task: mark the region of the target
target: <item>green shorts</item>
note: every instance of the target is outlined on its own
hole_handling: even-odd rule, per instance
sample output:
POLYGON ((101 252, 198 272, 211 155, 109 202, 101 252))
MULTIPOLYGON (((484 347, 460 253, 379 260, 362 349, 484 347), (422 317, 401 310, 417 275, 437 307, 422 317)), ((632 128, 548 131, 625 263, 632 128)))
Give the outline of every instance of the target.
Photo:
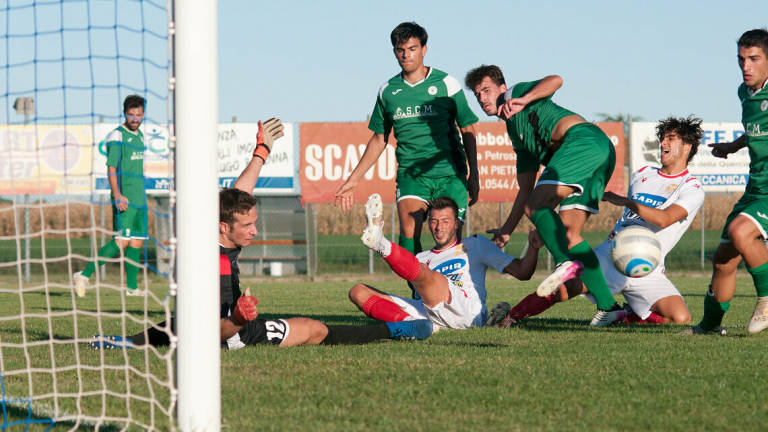
POLYGON ((611 141, 600 128, 591 123, 583 123, 570 127, 565 135, 562 146, 557 150, 539 178, 536 186, 544 184, 566 185, 575 187, 580 190, 565 198, 560 204, 560 210, 573 209, 580 209, 595 214, 599 214, 599 205, 609 180, 614 170, 616 157, 615 151, 611 141))
POLYGON ((755 224, 762 235, 763 239, 768 240, 768 196, 748 194, 745 193, 735 205, 727 218, 721 234, 721 242, 729 242, 731 241, 728 235, 728 228, 731 222, 739 215, 743 215, 749 218, 755 224))
POLYGON ((450 176, 433 178, 425 177, 412 177, 406 174, 398 174, 396 181, 396 199, 398 202, 403 199, 416 199, 426 202, 441 196, 446 196, 452 198, 457 204, 459 208, 459 212, 458 217, 463 220, 465 215, 469 197, 467 180, 460 176, 450 176))
POLYGON ((147 221, 148 217, 146 205, 140 208, 135 207, 131 204, 125 211, 121 212, 114 205, 112 206, 113 218, 113 230, 117 232, 115 238, 130 239, 148 239, 147 221))

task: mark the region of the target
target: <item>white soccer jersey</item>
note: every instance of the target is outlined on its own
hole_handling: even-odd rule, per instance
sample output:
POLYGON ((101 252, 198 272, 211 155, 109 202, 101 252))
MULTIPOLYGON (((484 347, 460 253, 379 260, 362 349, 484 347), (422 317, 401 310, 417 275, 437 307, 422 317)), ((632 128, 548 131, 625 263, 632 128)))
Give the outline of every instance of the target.
POLYGON ((515 259, 498 248, 495 244, 485 237, 474 235, 460 241, 450 248, 438 251, 433 250, 423 251, 416 256, 419 261, 426 264, 431 269, 444 275, 456 286, 465 291, 464 295, 472 297, 476 295, 485 309, 487 293, 485 285, 486 268, 491 267, 502 273, 505 267, 515 259))
POLYGON ((674 204, 687 209, 688 216, 663 229, 644 220, 627 208, 614 227, 614 233, 628 226, 637 225, 645 226, 655 232, 662 249, 662 262, 659 266, 663 268, 664 257, 675 245, 688 228, 704 201, 705 194, 698 179, 691 175, 687 169, 676 175, 671 176, 661 173, 659 169, 646 166, 633 173, 629 186, 628 197, 634 201, 647 206, 659 209, 665 209, 674 204))

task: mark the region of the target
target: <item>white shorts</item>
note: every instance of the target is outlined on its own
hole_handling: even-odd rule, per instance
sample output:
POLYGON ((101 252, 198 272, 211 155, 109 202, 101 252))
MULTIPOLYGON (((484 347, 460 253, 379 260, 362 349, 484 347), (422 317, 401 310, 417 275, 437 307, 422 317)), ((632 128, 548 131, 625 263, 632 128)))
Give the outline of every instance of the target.
MULTIPOLYGON (((660 299, 671 296, 682 296, 665 274, 663 266, 659 266, 646 276, 638 278, 631 278, 618 271, 613 264, 610 258, 610 248, 609 241, 606 241, 594 249, 599 261, 608 286, 613 294, 621 293, 635 313, 642 319, 646 319, 650 315, 652 306, 660 299)), ((589 300, 595 303, 594 297, 590 294, 584 294, 589 300)))
POLYGON ((415 319, 429 319, 435 326, 435 332, 441 328, 460 329, 467 329, 473 327, 482 327, 487 319, 487 308, 480 300, 475 291, 467 292, 449 281, 449 288, 451 295, 450 303, 441 302, 433 308, 428 307, 420 300, 403 298, 392 294, 388 294, 394 302, 415 319))

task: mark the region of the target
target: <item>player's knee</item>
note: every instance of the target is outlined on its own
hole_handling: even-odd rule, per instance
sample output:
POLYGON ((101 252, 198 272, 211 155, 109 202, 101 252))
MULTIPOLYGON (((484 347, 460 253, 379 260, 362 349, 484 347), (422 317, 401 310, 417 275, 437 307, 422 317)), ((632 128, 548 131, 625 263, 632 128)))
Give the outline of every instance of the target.
POLYGON ((319 344, 327 337, 329 330, 327 326, 321 322, 316 320, 309 320, 309 335, 308 344, 312 344, 315 345, 319 344))
POLYGON ((681 310, 677 310, 672 314, 671 319, 674 324, 686 324, 690 323, 691 317, 689 312, 686 308, 681 310))
POLYGON ((360 307, 366 302, 371 295, 370 291, 366 285, 359 283, 351 288, 348 294, 350 301, 360 307))

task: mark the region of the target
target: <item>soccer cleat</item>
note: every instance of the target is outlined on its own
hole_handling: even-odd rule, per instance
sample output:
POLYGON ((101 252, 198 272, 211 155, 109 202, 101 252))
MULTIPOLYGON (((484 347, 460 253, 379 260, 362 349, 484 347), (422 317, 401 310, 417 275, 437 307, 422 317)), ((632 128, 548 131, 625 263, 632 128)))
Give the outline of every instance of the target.
POLYGON ((136 288, 138 289, 130 289, 130 288, 126 290, 126 295, 129 296, 145 296, 146 294, 146 292, 147 291, 136 288))
POLYGON ((598 309, 592 319, 589 325, 593 327, 605 327, 623 320, 627 317, 628 312, 617 304, 610 310, 608 311, 598 309))
POLYGON ((100 349, 106 349, 110 350, 115 349, 128 349, 133 348, 133 343, 131 339, 127 337, 124 338, 116 335, 95 335, 89 345, 91 349, 99 350, 100 349))
POLYGON ((724 336, 726 335, 726 330, 723 326, 718 326, 711 330, 705 331, 699 324, 690 328, 677 333, 679 335, 695 335, 714 334, 724 336))
POLYGON ((751 335, 756 334, 768 328, 768 296, 757 297, 757 302, 753 314, 748 323, 747 328, 747 334, 751 335))
POLYGON ((393 322, 385 322, 390 332, 390 338, 398 340, 406 339, 415 340, 423 340, 429 337, 433 332, 433 325, 431 321, 427 319, 420 319, 416 320, 412 320, 393 322))
POLYGON ((383 220, 382 216, 383 206, 380 194, 374 193, 369 198, 365 205, 366 215, 366 226, 361 237, 363 244, 369 248, 383 255, 388 255, 391 250, 389 243, 384 237, 383 232, 383 220))
POLYGON ((539 297, 546 297, 555 291, 561 285, 565 282, 581 275, 583 271, 583 264, 578 261, 565 261, 559 264, 558 264, 554 271, 539 285, 536 292, 539 297))
POLYGON ((82 272, 77 272, 73 274, 73 283, 76 295, 79 297, 83 297, 85 296, 89 278, 83 275, 82 276, 82 272))
POLYGON ((496 327, 505 328, 510 326, 516 323, 516 321, 511 319, 507 325, 503 325, 508 318, 511 310, 511 305, 506 302, 498 302, 489 312, 489 317, 484 326, 489 327, 491 326, 496 327))

